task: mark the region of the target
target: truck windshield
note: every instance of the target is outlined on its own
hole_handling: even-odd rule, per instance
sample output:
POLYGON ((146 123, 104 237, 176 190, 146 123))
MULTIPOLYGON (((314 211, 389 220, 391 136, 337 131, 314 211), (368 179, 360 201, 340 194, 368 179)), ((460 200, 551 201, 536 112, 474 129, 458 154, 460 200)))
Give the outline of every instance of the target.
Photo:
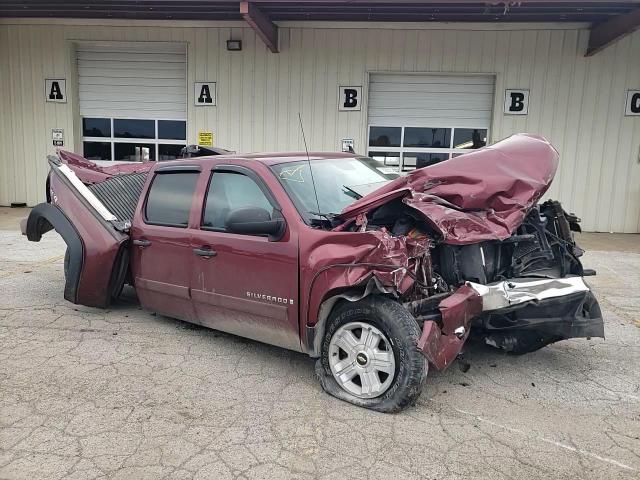
POLYGON ((363 196, 379 188, 398 176, 388 171, 382 162, 366 157, 327 159, 295 162, 276 165, 272 168, 281 183, 303 216, 308 219, 313 219, 323 215, 339 213, 347 206, 363 196), (317 193, 317 204, 313 188, 310 163, 317 193))

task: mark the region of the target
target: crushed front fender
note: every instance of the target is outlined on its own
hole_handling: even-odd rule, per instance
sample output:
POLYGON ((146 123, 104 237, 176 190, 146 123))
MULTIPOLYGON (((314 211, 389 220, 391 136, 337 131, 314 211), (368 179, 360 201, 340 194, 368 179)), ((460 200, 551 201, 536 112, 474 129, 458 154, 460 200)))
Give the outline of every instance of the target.
POLYGON ((469 285, 464 285, 439 303, 438 308, 441 314, 440 322, 433 320, 425 320, 421 337, 418 341, 418 347, 433 366, 438 370, 444 370, 452 363, 460 352, 469 335, 471 320, 482 313, 482 297, 469 285))

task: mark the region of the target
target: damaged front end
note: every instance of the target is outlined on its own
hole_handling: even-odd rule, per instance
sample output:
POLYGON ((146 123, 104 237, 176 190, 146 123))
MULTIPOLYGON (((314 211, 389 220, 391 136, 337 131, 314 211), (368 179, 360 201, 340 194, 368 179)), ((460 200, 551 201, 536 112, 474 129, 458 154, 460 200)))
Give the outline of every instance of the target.
POLYGON ((604 325, 599 305, 592 292, 581 277, 567 277, 556 279, 515 279, 508 281, 501 281, 487 285, 469 284, 483 299, 483 312, 474 321, 474 327, 488 344, 514 354, 524 354, 558 341, 573 338, 604 337, 604 325))
POLYGON ((384 275, 385 269, 372 267, 368 272, 383 286, 392 290, 397 299, 417 320, 423 331, 417 346, 438 371, 447 368, 459 354, 470 335, 481 338, 488 344, 514 354, 528 353, 557 341, 572 338, 604 337, 604 326, 598 302, 582 277, 596 274, 584 269, 579 259, 583 252, 574 241, 573 232, 580 231, 578 218, 564 211, 558 201, 538 202, 552 181, 558 162, 557 152, 545 139, 527 135, 516 135, 493 146, 409 174, 360 199, 343 211, 334 230, 344 232, 372 232, 398 242, 400 249, 387 248, 392 240, 387 241, 386 257, 405 255, 403 261, 395 264, 403 267, 402 283, 384 275), (410 252, 406 247, 416 240, 421 247, 410 252))

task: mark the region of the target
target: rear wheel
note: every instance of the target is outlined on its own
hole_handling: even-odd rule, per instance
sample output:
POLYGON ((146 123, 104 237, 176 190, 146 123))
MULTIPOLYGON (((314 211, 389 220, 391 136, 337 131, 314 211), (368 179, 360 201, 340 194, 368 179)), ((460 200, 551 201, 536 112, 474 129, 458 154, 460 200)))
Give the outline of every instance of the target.
POLYGON ((328 321, 323 341, 321 356, 316 363, 316 372, 325 391, 336 397, 354 404, 382 412, 396 412, 416 402, 425 384, 429 363, 416 346, 421 331, 414 318, 397 302, 381 296, 371 296, 356 302, 344 302, 334 309, 328 321))

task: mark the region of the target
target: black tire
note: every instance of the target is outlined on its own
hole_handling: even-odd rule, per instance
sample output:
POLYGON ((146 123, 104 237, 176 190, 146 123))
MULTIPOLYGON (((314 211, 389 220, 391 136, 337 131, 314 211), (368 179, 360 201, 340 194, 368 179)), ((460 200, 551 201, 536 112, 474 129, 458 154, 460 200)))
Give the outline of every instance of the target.
POLYGON ((324 390, 332 396, 356 405, 377 411, 389 413, 398 412, 415 403, 419 397, 425 384, 428 371, 428 362, 416 345, 421 333, 419 326, 412 315, 398 303, 388 298, 376 295, 372 295, 356 302, 342 302, 335 307, 328 318, 321 349, 321 354, 316 363, 316 374, 324 390), (395 377, 389 387, 379 396, 372 398, 361 398, 343 389, 333 376, 329 362, 329 346, 334 333, 342 326, 352 322, 360 322, 369 324, 381 331, 387 338, 393 351, 395 362, 395 377))

